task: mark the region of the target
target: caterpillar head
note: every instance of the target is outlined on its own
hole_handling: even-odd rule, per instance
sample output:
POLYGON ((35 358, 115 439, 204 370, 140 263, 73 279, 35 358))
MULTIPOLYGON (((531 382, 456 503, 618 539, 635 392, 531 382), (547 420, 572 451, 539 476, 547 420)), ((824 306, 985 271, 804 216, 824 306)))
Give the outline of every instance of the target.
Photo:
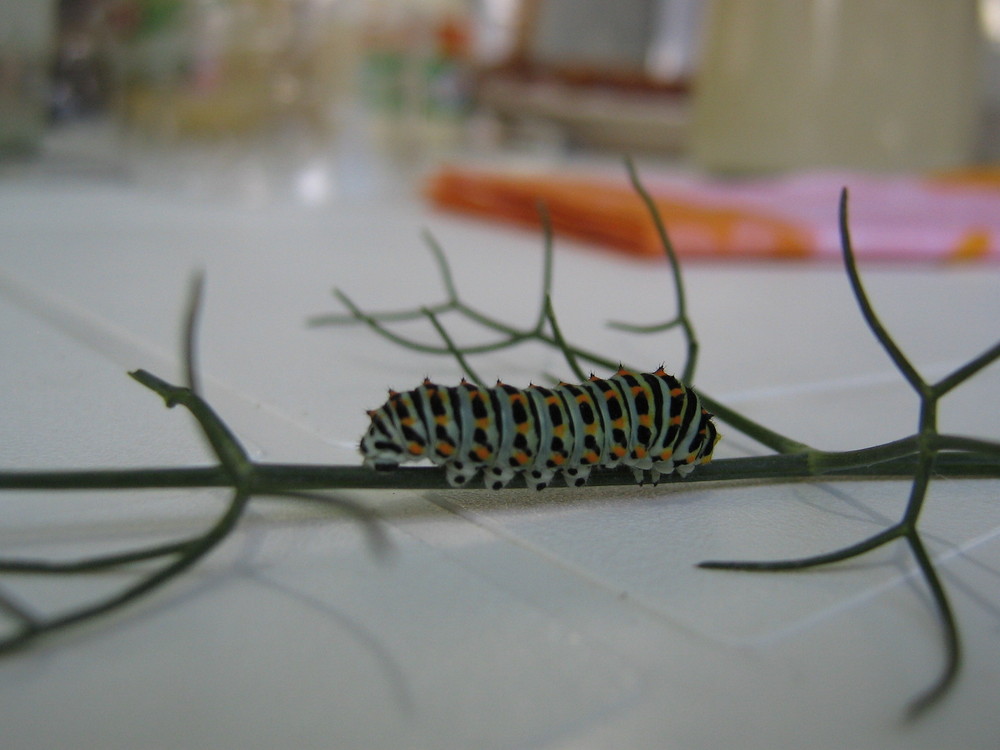
POLYGON ((395 469, 404 458, 405 449, 400 438, 384 408, 367 412, 372 421, 368 429, 361 439, 359 449, 364 458, 363 462, 365 467, 380 470, 395 469))

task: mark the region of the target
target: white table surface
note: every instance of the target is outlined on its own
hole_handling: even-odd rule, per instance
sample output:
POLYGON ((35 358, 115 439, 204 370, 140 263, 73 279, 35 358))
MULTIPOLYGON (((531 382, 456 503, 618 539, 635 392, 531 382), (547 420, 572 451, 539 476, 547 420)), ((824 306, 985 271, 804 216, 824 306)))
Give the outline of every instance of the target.
MULTIPOLYGON (((376 510, 392 547, 387 559, 374 557, 358 524, 340 511, 283 501, 256 500, 235 534, 196 569, 136 607, 0 660, 0 747, 25 748, 994 748, 1000 745, 1000 533, 999 481, 934 481, 922 526, 955 607, 965 647, 964 670, 948 698, 913 725, 901 721, 905 703, 935 679, 942 661, 940 630, 925 589, 902 543, 826 571, 768 577, 696 569, 705 558, 778 558, 820 553, 864 538, 899 516, 908 488, 905 481, 581 489, 344 493, 376 510)), ((200 343, 206 395, 257 458, 267 461, 357 463, 356 442, 387 387, 412 388, 426 375, 450 383, 460 376, 455 363, 399 350, 360 328, 307 328, 308 316, 340 310, 329 289, 340 286, 368 309, 437 302, 441 289, 418 232, 431 227, 450 255, 458 284, 479 307, 516 322, 531 320, 538 288, 540 240, 528 233, 433 213, 415 199, 349 200, 316 208, 277 205, 249 208, 171 196, 105 181, 13 178, 0 181, 0 467, 19 469, 204 464, 211 460, 190 420, 126 377, 137 366, 177 381, 180 319, 189 277, 199 267, 208 275, 200 343)), ((687 267, 688 292, 703 351, 697 382, 704 391, 785 433, 823 448, 861 447, 910 434, 916 423, 916 402, 860 320, 841 269, 824 265, 714 265, 687 267)), ((181 537, 209 524, 227 499, 217 491, 0 494, 1 554, 75 556, 181 537)), ((882 318, 924 373, 939 377, 996 341, 1000 316, 1000 271, 994 267, 894 268, 865 268, 865 279, 882 318)), ((639 367, 679 366, 681 347, 673 336, 629 337, 602 325, 609 317, 647 322, 668 316, 672 300, 666 269, 561 241, 557 250, 554 299, 567 338, 639 367)), ((995 366, 944 402, 942 429, 998 438, 1000 369, 995 366)), ((1 583, 41 608, 66 606, 128 580, 115 574, 91 582, 4 578, 1 583)), ((481 374, 519 384, 565 370, 558 354, 530 346, 476 361, 481 374)), ((716 456, 750 455, 764 450, 726 427, 716 456)))

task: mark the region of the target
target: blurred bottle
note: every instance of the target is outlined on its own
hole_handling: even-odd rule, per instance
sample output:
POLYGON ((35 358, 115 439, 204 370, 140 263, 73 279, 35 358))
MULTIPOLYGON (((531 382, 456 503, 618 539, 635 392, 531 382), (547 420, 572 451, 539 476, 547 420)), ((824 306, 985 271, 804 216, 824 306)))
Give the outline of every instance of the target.
POLYGON ((841 167, 883 171, 932 169, 964 165, 972 158, 977 128, 977 71, 979 48, 976 0, 715 0, 709 8, 702 62, 696 84, 692 150, 696 162, 709 170, 731 173, 758 172, 811 167, 841 167))
POLYGON ((229 198, 256 204, 285 199, 322 204, 342 189, 332 148, 353 97, 359 52, 360 0, 105 0, 106 24, 114 38, 113 55, 118 82, 118 112, 123 124, 130 171, 139 182, 156 184, 198 196, 229 198))
POLYGON ((335 100, 352 76, 357 41, 337 11, 349 3, 306 0, 111 0, 106 3, 107 19, 117 38, 117 54, 122 92, 122 113, 131 126, 163 136, 221 136, 281 125, 283 121, 296 120, 320 136, 335 125, 335 100))
POLYGON ((407 160, 436 155, 455 147, 462 138, 465 121, 471 105, 470 21, 468 3, 464 0, 368 0, 366 7, 361 92, 373 134, 382 148, 392 156, 407 160))

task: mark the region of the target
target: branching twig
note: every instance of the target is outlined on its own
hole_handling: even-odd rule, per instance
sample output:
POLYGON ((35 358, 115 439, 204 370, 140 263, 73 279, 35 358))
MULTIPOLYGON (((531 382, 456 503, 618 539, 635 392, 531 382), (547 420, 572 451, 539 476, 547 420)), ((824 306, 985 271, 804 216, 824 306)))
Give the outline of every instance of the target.
MULTIPOLYGON (((541 301, 534 327, 522 329, 479 311, 462 300, 454 283, 449 264, 440 246, 429 234, 425 234, 439 270, 447 297, 446 302, 405 310, 365 312, 340 289, 334 289, 333 294, 349 311, 348 315, 331 314, 312 317, 309 325, 320 326, 362 323, 390 342, 420 353, 454 357, 454 352, 446 345, 431 344, 396 333, 389 327, 393 323, 426 317, 428 309, 437 317, 452 312, 488 330, 501 334, 500 338, 492 342, 461 345, 460 350, 464 357, 504 350, 533 340, 560 349, 568 361, 578 362, 574 372, 584 372, 578 363, 585 362, 592 368, 612 372, 622 365, 621 360, 609 358, 563 340, 552 331, 545 330, 544 323, 554 318, 545 307, 551 295, 553 252, 551 233, 547 229, 543 260, 543 279, 541 301)), ((778 453, 801 453, 810 450, 808 445, 778 433, 739 413, 699 389, 699 394, 707 409, 734 429, 745 434, 778 453)), ((646 192, 642 189, 664 241, 665 252, 671 263, 675 289, 679 289, 678 316, 665 327, 680 327, 687 342, 688 356, 683 372, 693 373, 697 357, 698 345, 693 326, 687 317, 681 272, 674 251, 653 203, 646 192)), ((642 187, 633 170, 632 175, 636 185, 642 187)), ((665 328, 658 325, 650 330, 659 331, 665 328)))
MULTIPOLYGON (((937 429, 937 405, 940 398, 1000 357, 1000 342, 934 384, 927 383, 903 353, 878 318, 863 287, 850 240, 846 189, 841 196, 839 217, 844 263, 854 296, 869 328, 921 400, 917 432, 911 437, 880 446, 844 452, 822 452, 761 426, 702 393, 703 402, 723 421, 781 454, 760 459, 773 470, 780 464, 786 478, 799 472, 820 474, 870 467, 882 472, 904 459, 914 484, 902 519, 872 537, 834 551, 800 559, 769 561, 706 561, 700 565, 705 568, 771 572, 801 570, 836 563, 868 552, 900 538, 905 539, 930 590, 942 625, 946 659, 937 681, 910 705, 910 716, 919 715, 946 693, 959 671, 961 660, 960 639, 948 599, 923 545, 917 525, 932 471, 938 474, 956 459, 954 452, 968 452, 958 460, 996 461, 1000 448, 996 442, 938 434, 937 429)), ((655 333, 680 328, 689 346, 683 377, 689 380, 694 373, 698 351, 697 337, 687 315, 685 291, 679 263, 653 199, 641 183, 631 162, 627 163, 631 181, 648 208, 660 236, 672 274, 677 308, 675 317, 663 323, 641 326, 612 323, 616 328, 641 333, 655 333)), ((551 335, 544 333, 540 324, 531 330, 517 331, 480 313, 470 314, 453 285, 448 285, 452 308, 484 326, 508 335, 502 346, 511 346, 532 338, 560 349, 577 378, 584 379, 578 360, 611 369, 614 363, 568 344, 561 334, 548 296, 542 300, 551 335)), ((447 349, 456 359, 483 351, 482 347, 458 347, 449 341, 447 349)), ((701 479, 731 464, 722 459, 698 472, 701 479)), ((366 314, 353 307, 352 314, 359 320, 389 322, 387 317, 366 314)), ((435 255, 441 268, 448 268, 439 247, 435 255)), ((546 269, 551 261, 551 246, 546 245, 546 269)), ((381 326, 375 330, 388 337, 395 336, 381 326)), ((546 288, 551 281, 546 272, 546 288)))
MULTIPOLYGON (((849 229, 847 190, 841 193, 839 222, 844 260, 852 290, 867 324, 903 377, 916 392, 920 400, 919 428, 913 440, 917 464, 907 505, 900 520, 872 537, 841 549, 808 558, 762 562, 708 561, 701 563, 701 567, 732 570, 777 572, 810 568, 831 564, 859 556, 900 538, 905 539, 929 588, 941 622, 945 647, 945 663, 936 681, 909 705, 908 716, 916 717, 933 705, 946 693, 958 674, 961 663, 961 642, 949 599, 938 577, 931 559, 925 550, 918 525, 935 460, 946 441, 937 432, 937 405, 942 396, 1000 357, 1000 344, 995 345, 935 384, 928 383, 905 355, 879 320, 861 282, 853 250, 849 229)), ((992 449, 994 444, 984 441, 972 441, 964 445, 992 449)))
MULTIPOLYGON (((0 591, 0 608, 15 622, 13 632, 0 638, 0 655, 23 647, 41 637, 118 610, 172 581, 208 554, 226 538, 235 527, 254 494, 264 494, 259 489, 254 465, 237 439, 215 412, 193 389, 198 380, 195 366, 196 326, 200 304, 201 280, 197 278, 194 283, 184 326, 184 358, 188 387, 177 387, 143 370, 130 373, 132 377, 161 396, 169 408, 181 404, 194 416, 219 462, 218 470, 225 485, 232 488, 232 496, 225 510, 214 524, 204 532, 185 539, 132 550, 68 561, 25 559, 0 559, 0 573, 47 575, 89 574, 128 567, 136 563, 164 560, 162 565, 140 576, 136 583, 97 601, 59 614, 44 616, 33 612, 4 591, 0 591)), ((370 512, 338 498, 335 503, 351 511, 370 528, 374 522, 370 512)), ((287 488, 266 493, 290 497, 315 498, 287 488)), ((370 537, 376 550, 384 548, 384 537, 372 531, 370 537)))
POLYGON ((618 329, 635 333, 649 333, 664 332, 679 326, 682 330, 686 341, 688 350, 681 380, 693 385, 699 349, 699 343, 692 323, 688 315, 685 289, 679 259, 654 200, 641 181, 631 159, 627 159, 626 166, 631 184, 643 201, 654 223, 668 262, 672 277, 676 308, 676 316, 666 322, 644 325, 636 325, 613 321, 608 324, 618 329))

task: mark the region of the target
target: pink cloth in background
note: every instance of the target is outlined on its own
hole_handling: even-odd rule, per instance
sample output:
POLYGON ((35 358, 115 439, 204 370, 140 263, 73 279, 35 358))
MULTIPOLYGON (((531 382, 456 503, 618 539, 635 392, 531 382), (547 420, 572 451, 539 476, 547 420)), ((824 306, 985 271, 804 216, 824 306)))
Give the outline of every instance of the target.
POLYGON ((849 190, 848 216, 853 248, 858 258, 894 261, 1000 260, 1000 184, 958 178, 884 177, 848 172, 821 172, 739 181, 658 178, 654 175, 644 178, 649 190, 657 195, 708 205, 728 205, 778 218, 807 230, 813 241, 811 257, 841 259, 838 206, 842 188, 849 190))

